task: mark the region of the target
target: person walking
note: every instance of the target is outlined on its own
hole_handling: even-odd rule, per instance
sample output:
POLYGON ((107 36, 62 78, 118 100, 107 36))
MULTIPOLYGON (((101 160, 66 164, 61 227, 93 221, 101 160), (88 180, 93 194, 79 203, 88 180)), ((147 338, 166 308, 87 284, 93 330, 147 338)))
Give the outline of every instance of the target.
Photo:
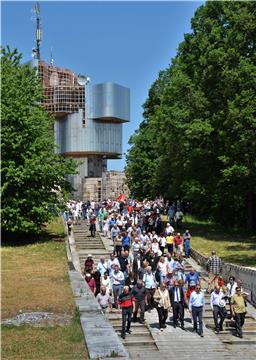
POLYGON ((143 285, 143 282, 140 280, 138 280, 137 283, 132 290, 132 294, 134 297, 135 307, 133 315, 133 321, 135 322, 137 321, 137 317, 138 309, 140 309, 140 323, 144 323, 145 304, 146 296, 146 289, 143 285))
POLYGON ((130 327, 131 325, 131 319, 134 308, 134 298, 132 294, 129 290, 129 289, 128 285, 123 288, 123 292, 119 295, 118 302, 119 305, 122 310, 122 327, 121 336, 124 340, 125 338, 126 333, 131 333, 130 327))
POLYGON ((166 237, 166 241, 167 249, 168 253, 172 255, 174 250, 174 237, 172 233, 168 233, 166 237))
POLYGON ((71 218, 72 217, 69 217, 67 223, 68 231, 68 235, 71 235, 71 233, 73 222, 71 218))
POLYGON ((174 238, 175 249, 177 253, 178 254, 182 254, 183 250, 183 238, 182 238, 180 233, 177 233, 177 234, 174 238))
POLYGON ((96 216, 93 214, 92 214, 89 219, 90 226, 89 229, 91 233, 91 237, 95 237, 96 231, 96 216))
POLYGON ((114 271, 111 275, 112 286, 113 290, 114 300, 114 307, 118 308, 117 307, 117 302, 118 298, 121 293, 124 286, 124 275, 122 271, 121 272, 118 265, 115 265, 114 267, 114 271))
POLYGON ((211 294, 210 303, 211 308, 213 312, 213 315, 215 327, 215 333, 217 333, 217 334, 221 331, 223 331, 223 323, 227 315, 225 298, 224 300, 225 295, 218 285, 216 285, 214 290, 211 294))
POLYGON ((155 291, 154 296, 154 300, 155 302, 159 320, 159 327, 160 331, 163 331, 166 326, 166 322, 168 315, 168 311, 170 310, 171 306, 170 300, 169 293, 166 287, 165 283, 161 283, 159 288, 155 291))
POLYGON ((231 307, 232 315, 235 321, 236 327, 237 336, 241 338, 243 338, 243 334, 242 329, 243 326, 245 321, 246 309, 246 302, 244 297, 241 292, 241 287, 237 286, 236 289, 236 294, 231 297, 231 307))
POLYGON ((154 308, 154 299, 153 297, 156 290, 156 283, 154 275, 153 275, 151 266, 147 266, 146 271, 146 272, 143 277, 143 281, 145 285, 146 290, 147 302, 149 309, 149 311, 154 308))
POLYGON ((112 299, 110 295, 106 290, 107 290, 105 286, 102 285, 100 289, 100 293, 97 294, 96 299, 96 300, 99 304, 101 308, 103 314, 105 314, 107 309, 109 308, 111 311, 112 307, 112 299))
POLYGON ((96 271, 100 271, 99 272, 102 277, 107 270, 107 265, 108 267, 107 261, 106 261, 104 256, 100 256, 100 260, 98 264, 97 265, 96 271))
POLYGON ((179 284, 178 280, 175 280, 174 285, 174 287, 170 288, 169 295, 170 293, 170 298, 173 311, 173 326, 175 329, 178 324, 178 317, 181 325, 181 329, 184 330, 184 314, 185 300, 184 291, 182 286, 179 286, 179 284))
POLYGON ((191 246, 191 233, 190 235, 189 230, 186 230, 184 234, 183 235, 183 241, 185 257, 188 258, 190 258, 191 246))
POLYGON ((205 300, 203 292, 201 292, 201 288, 200 285, 196 285, 195 290, 191 295, 190 297, 189 304, 189 309, 191 313, 192 311, 193 323, 194 331, 198 333, 202 338, 203 336, 203 321, 202 323, 203 309, 205 304, 205 300), (199 323, 199 332, 198 331, 197 324, 197 320, 199 323))
POLYGON ((210 291, 210 284, 213 284, 213 288, 216 284, 215 285, 215 281, 220 273, 222 272, 222 263, 221 259, 217 256, 216 251, 213 250, 212 252, 212 256, 207 260, 206 264, 206 268, 209 274, 209 279, 210 277, 209 283, 208 281, 209 285, 208 291, 210 291))

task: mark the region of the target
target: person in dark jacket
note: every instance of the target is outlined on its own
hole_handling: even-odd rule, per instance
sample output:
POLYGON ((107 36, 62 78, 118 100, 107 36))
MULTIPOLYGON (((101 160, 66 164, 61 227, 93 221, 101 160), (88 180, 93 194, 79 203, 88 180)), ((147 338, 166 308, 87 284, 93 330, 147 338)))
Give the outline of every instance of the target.
POLYGON ((184 331, 184 315, 185 299, 183 287, 179 286, 179 284, 177 280, 175 280, 174 285, 174 287, 170 288, 169 292, 170 296, 171 303, 173 311, 173 325, 175 329, 178 324, 178 318, 180 321, 181 327, 184 331))
POLYGON ((143 285, 143 282, 140 280, 138 280, 137 283, 132 290, 132 294, 134 297, 135 305, 135 309, 133 315, 133 321, 136 322, 137 320, 137 316, 138 310, 140 307, 140 323, 144 323, 145 304, 146 296, 146 289, 143 285))

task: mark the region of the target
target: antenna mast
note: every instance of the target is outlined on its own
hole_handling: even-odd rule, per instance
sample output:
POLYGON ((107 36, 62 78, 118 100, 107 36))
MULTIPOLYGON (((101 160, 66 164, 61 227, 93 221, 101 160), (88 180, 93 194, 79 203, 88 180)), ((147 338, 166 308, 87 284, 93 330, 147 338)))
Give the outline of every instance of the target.
POLYGON ((40 6, 38 1, 35 5, 33 10, 35 14, 36 28, 35 38, 36 42, 36 47, 37 48, 33 49, 33 57, 38 60, 40 60, 40 46, 42 39, 41 21, 40 14, 40 6))

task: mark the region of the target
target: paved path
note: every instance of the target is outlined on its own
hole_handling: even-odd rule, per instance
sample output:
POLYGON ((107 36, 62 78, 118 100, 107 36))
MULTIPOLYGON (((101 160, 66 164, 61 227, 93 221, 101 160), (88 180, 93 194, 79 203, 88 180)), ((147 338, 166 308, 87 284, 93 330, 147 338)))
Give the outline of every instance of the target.
MULTIPOLYGON (((155 309, 150 313, 146 312, 146 325, 137 324, 132 324, 132 334, 127 336, 123 343, 130 354, 132 359, 144 359, 151 360, 159 358, 161 359, 179 359, 198 360, 202 359, 207 360, 227 359, 240 360, 256 360, 256 337, 253 332, 256 325, 255 319, 250 315, 246 320, 246 325, 249 330, 244 339, 238 339, 232 335, 232 331, 227 320, 227 330, 220 335, 216 335, 210 328, 206 327, 204 331, 204 338, 199 337, 198 335, 192 332, 192 326, 189 313, 186 313, 185 328, 185 332, 179 328, 174 329, 172 325, 172 314, 170 314, 167 324, 167 328, 161 333, 158 328, 158 317, 155 309), (250 326, 253 328, 251 331, 250 326)), ((97 264, 99 260, 100 255, 107 255, 113 250, 113 246, 110 240, 105 238, 97 233, 95 238, 91 238, 86 223, 82 221, 82 224, 74 226, 74 231, 75 245, 78 252, 81 269, 82 271, 85 258, 90 252, 97 264)), ((116 311, 107 315, 111 324, 119 336, 121 328, 121 315, 116 311)), ((209 296, 207 296, 207 303, 206 310, 204 314, 204 321, 206 326, 213 324, 212 312, 209 307, 209 296)), ((186 266, 188 272, 192 265, 200 272, 205 272, 190 258, 186 266)))

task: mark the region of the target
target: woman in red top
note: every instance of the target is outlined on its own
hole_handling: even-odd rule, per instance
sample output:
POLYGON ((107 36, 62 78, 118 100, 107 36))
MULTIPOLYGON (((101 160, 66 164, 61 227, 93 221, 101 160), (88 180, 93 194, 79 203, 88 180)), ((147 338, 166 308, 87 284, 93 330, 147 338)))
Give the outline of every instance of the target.
POLYGON ((85 259, 84 268, 84 274, 87 273, 92 273, 94 269, 94 260, 92 259, 92 255, 90 254, 88 254, 88 256, 86 260, 85 259))
POLYGON ((96 291, 96 285, 95 281, 92 277, 91 274, 87 273, 85 276, 85 281, 88 285, 94 295, 95 295, 96 291))

